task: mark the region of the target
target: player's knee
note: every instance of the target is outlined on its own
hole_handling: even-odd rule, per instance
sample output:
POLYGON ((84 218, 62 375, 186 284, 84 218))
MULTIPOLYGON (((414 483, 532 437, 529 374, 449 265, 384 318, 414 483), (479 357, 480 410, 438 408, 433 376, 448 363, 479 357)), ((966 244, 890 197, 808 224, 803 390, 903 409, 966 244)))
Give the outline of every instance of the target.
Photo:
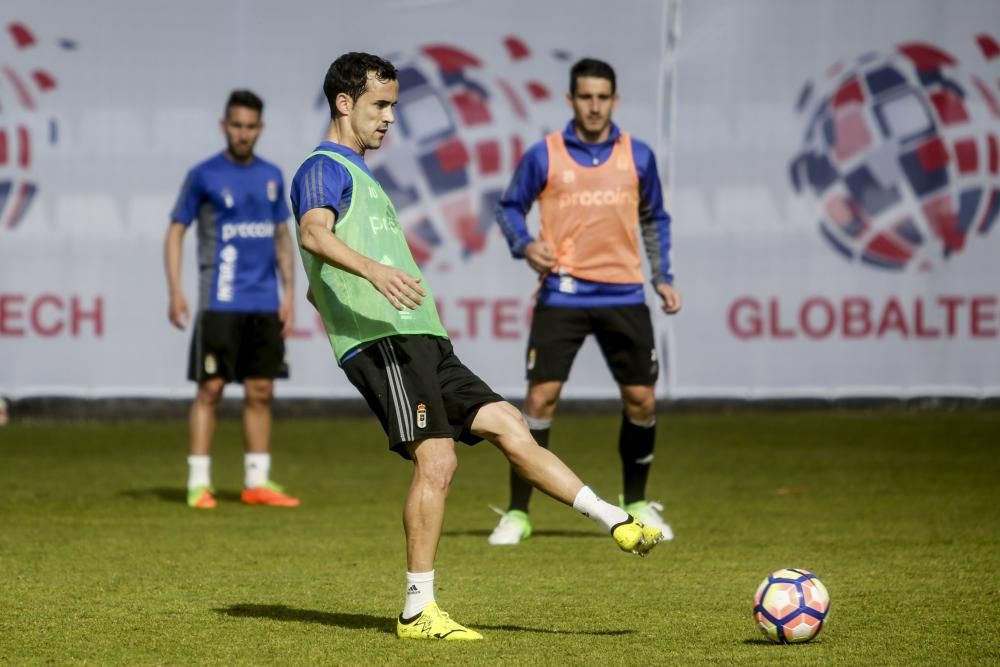
POLYGON ((655 416, 656 403, 654 392, 650 392, 630 393, 624 394, 624 410, 627 417, 632 421, 636 423, 649 423, 655 416))
POLYGON ((540 385, 534 385, 530 387, 525 399, 525 412, 530 416, 550 418, 557 406, 559 401, 561 385, 551 386, 554 383, 547 383, 540 385))
POLYGON ((528 425, 521 411, 507 401, 498 402, 498 409, 502 411, 505 419, 511 420, 515 423, 510 424, 509 427, 514 430, 521 429, 527 429, 528 425))
POLYGON ((252 407, 267 408, 271 407, 273 400, 273 385, 268 382, 248 382, 244 384, 245 396, 245 401, 247 405, 252 407))
POLYGON ((196 401, 200 406, 215 408, 221 400, 224 388, 224 382, 221 378, 217 378, 200 383, 196 395, 196 401))
POLYGON ((525 408, 527 413, 533 415, 546 413, 554 407, 556 402, 553 397, 545 395, 532 393, 527 396, 525 402, 525 408))
POLYGON ((522 464, 530 454, 531 449, 538 446, 531 435, 528 424, 521 412, 506 402, 500 417, 496 443, 503 451, 512 464, 516 466, 522 464))
POLYGON ((455 453, 453 449, 449 452, 441 452, 430 458, 430 460, 425 462, 423 473, 428 482, 432 484, 436 489, 447 490, 457 470, 458 461, 455 453))
POLYGON ((506 400, 487 406, 493 412, 494 429, 498 437, 506 439, 530 437, 527 422, 521 412, 506 400))
POLYGON ((627 406, 625 412, 629 420, 637 424, 649 424, 655 417, 655 400, 636 405, 627 406))

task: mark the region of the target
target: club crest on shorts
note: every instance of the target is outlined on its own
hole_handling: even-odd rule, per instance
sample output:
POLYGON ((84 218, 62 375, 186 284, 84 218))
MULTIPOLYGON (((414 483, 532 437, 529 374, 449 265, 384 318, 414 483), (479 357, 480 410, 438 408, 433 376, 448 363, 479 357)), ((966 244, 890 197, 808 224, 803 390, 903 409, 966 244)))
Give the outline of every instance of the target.
POLYGON ((217 363, 216 359, 213 354, 206 354, 204 360, 204 369, 205 373, 211 375, 216 373, 217 369, 217 363))
POLYGON ((536 357, 536 348, 530 348, 528 352, 527 362, 526 366, 529 371, 535 367, 536 357))
POLYGON ((425 428, 427 424, 427 409, 425 403, 418 403, 416 409, 416 419, 418 428, 425 428))

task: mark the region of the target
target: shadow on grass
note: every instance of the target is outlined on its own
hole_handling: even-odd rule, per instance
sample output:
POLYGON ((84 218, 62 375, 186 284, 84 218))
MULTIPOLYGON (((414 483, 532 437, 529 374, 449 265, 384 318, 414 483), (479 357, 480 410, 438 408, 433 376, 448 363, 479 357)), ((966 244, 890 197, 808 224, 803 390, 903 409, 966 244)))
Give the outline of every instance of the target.
MULTIPOLYGON (((395 620, 368 615, 292 608, 286 605, 271 605, 242 603, 214 609, 217 613, 236 618, 255 618, 306 623, 313 623, 350 629, 370 629, 395 634, 395 620)), ((608 636, 617 636, 634 634, 635 630, 602 630, 586 631, 558 630, 528 627, 510 624, 495 625, 469 624, 477 630, 493 630, 550 634, 608 636)))
MULTIPOLYGON (((533 530, 531 536, 550 537, 583 538, 605 539, 607 535, 598 532, 581 530, 533 530)), ((492 533, 492 529, 474 529, 476 530, 454 531, 443 531, 441 536, 476 537, 487 537, 492 533)))
POLYGON ((214 609, 218 613, 235 618, 255 618, 306 623, 314 623, 351 629, 373 629, 388 633, 393 633, 395 628, 392 620, 364 614, 356 614, 292 608, 286 605, 271 605, 242 603, 214 609))
MULTIPOLYGON (((173 487, 158 487, 147 489, 131 489, 121 491, 118 495, 138 500, 155 499, 164 502, 187 504, 187 491, 185 488, 173 487)), ((239 502, 241 498, 240 492, 230 491, 218 491, 213 494, 217 500, 225 502, 239 502)))

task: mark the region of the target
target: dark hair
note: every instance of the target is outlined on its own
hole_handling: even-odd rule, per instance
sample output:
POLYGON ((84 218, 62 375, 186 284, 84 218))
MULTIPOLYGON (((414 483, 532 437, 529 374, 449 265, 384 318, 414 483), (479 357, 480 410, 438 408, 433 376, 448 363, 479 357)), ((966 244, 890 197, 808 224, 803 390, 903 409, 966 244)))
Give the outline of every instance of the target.
POLYGON ((335 102, 338 94, 347 93, 355 103, 367 90, 368 74, 373 73, 380 82, 396 81, 398 73, 395 67, 387 60, 371 54, 360 52, 349 52, 340 56, 330 65, 324 80, 323 89, 331 111, 331 118, 336 115, 335 102))
POLYGON ((601 78, 610 81, 612 94, 616 93, 616 77, 614 69, 607 63, 600 60, 589 58, 583 58, 573 65, 570 72, 570 93, 575 94, 577 86, 577 79, 580 77, 586 77, 601 78))
POLYGON ((247 89, 236 89, 231 92, 225 107, 225 115, 228 116, 229 110, 234 107, 241 107, 248 108, 262 114, 263 110, 264 104, 261 98, 253 92, 247 89))

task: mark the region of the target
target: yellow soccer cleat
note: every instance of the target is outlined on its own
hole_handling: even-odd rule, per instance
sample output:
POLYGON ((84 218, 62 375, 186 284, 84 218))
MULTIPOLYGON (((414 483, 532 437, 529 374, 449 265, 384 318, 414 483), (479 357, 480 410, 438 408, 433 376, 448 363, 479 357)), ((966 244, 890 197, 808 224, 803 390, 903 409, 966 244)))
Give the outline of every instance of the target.
POLYGON ((436 602, 431 602, 419 615, 405 622, 401 615, 397 621, 396 634, 398 638, 403 639, 469 640, 482 640, 482 635, 453 621, 446 612, 441 611, 436 602))
POLYGON ((619 547, 624 551, 645 557, 654 546, 664 539, 663 533, 655 527, 646 525, 636 520, 633 516, 629 515, 628 520, 614 526, 611 531, 612 536, 619 547))

